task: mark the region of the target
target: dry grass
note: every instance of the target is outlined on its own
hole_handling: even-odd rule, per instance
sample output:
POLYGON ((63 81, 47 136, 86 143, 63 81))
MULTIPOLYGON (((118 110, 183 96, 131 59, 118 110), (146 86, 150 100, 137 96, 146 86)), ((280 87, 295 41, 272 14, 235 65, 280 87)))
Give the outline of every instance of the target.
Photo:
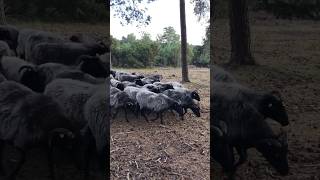
MULTIPOLYGON (((209 69, 192 68, 189 71, 192 83, 185 84, 189 89, 198 89, 201 99, 200 103, 201 109, 201 118, 197 118, 189 112, 183 122, 177 117, 169 113, 165 117, 165 125, 161 125, 159 121, 147 123, 143 118, 131 118, 129 124, 122 118, 118 118, 112 121, 111 130, 111 179, 205 179, 209 179, 209 69)), ((162 74, 164 77, 164 81, 169 80, 179 81, 181 77, 180 69, 165 68, 159 69, 137 70, 136 69, 124 70, 130 72, 153 73, 162 74)))

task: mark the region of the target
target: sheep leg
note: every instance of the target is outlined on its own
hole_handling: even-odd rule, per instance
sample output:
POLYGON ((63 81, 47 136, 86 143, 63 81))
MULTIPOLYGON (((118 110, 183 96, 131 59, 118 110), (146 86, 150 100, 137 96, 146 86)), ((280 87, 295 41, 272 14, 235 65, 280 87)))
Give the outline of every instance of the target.
POLYGON ((18 148, 21 157, 20 157, 18 162, 16 166, 10 173, 8 176, 8 179, 11 180, 15 180, 15 178, 22 166, 25 162, 26 158, 26 154, 24 150, 19 148, 18 148))
POLYGON ((186 114, 188 109, 187 108, 183 108, 184 110, 183 116, 185 114, 186 114))
POLYGON ((163 119, 163 117, 162 112, 159 113, 160 115, 161 124, 164 124, 163 119))
POLYGON ((5 145, 4 141, 0 140, 0 176, 6 175, 5 174, 5 172, 3 166, 3 161, 2 156, 3 158, 3 153, 4 145, 5 145))
POLYGON ((112 119, 115 119, 117 115, 119 110, 117 108, 114 114, 113 112, 112 116, 111 114, 112 119))
POLYGON ((246 150, 244 148, 240 147, 236 147, 236 149, 240 157, 237 163, 235 163, 235 168, 236 168, 241 165, 247 160, 247 155, 248 157, 246 150))
POLYGON ((147 122, 149 122, 149 121, 146 115, 145 114, 145 109, 142 109, 141 111, 141 115, 144 117, 147 122))
POLYGON ((128 117, 127 116, 127 112, 126 108, 124 108, 125 118, 128 123, 129 123, 128 117))
POLYGON ((54 180, 56 179, 55 174, 55 170, 53 158, 53 148, 52 146, 48 147, 47 152, 47 154, 48 162, 50 174, 51 179, 54 180))

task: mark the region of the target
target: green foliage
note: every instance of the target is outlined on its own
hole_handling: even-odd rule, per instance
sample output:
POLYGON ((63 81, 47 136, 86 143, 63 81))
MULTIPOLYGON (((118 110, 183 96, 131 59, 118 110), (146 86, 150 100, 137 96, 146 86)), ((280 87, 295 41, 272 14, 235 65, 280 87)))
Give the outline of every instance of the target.
POLYGON ((108 12, 104 1, 100 0, 38 0, 5 0, 6 8, 6 12, 8 16, 16 18, 22 20, 36 20, 59 21, 71 21, 69 20, 78 21, 107 21, 109 16, 109 12, 108 12))
POLYGON ((201 67, 208 67, 210 62, 210 48, 209 39, 210 35, 209 26, 206 30, 206 36, 203 40, 203 45, 201 46, 194 46, 193 49, 193 56, 192 61, 191 61, 193 65, 201 67))
POLYGON ((137 22, 141 24, 145 24, 147 25, 151 22, 151 17, 145 13, 147 9, 144 5, 152 2, 156 0, 111 0, 110 3, 111 8, 115 11, 116 15, 122 19, 121 23, 124 24, 129 24, 133 22, 137 22))
MULTIPOLYGON (((118 67, 143 68, 157 66, 172 66, 176 67, 180 65, 180 37, 172 27, 165 27, 162 35, 158 35, 156 42, 152 40, 149 34, 145 33, 142 35, 141 39, 137 39, 133 34, 130 34, 120 40, 112 38, 112 45, 111 49, 112 55, 112 65, 118 67)), ((188 45, 188 58, 190 64, 194 58, 194 53, 193 46, 188 45)), ((200 52, 196 56, 203 56, 200 52)))

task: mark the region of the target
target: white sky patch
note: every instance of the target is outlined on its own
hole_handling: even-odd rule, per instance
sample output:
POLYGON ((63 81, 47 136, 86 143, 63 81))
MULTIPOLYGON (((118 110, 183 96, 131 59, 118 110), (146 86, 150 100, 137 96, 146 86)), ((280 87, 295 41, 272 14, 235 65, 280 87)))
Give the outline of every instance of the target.
MULTIPOLYGON (((176 33, 180 35, 180 13, 179 0, 158 0, 146 5, 148 9, 145 13, 151 16, 151 23, 147 26, 136 27, 136 23, 131 24, 122 26, 118 17, 114 17, 114 12, 111 7, 111 24, 110 28, 112 36, 120 40, 123 36, 125 37, 131 33, 135 34, 137 38, 140 38, 143 32, 146 32, 150 34, 153 40, 156 40, 158 34, 163 34, 163 28, 170 26, 174 27, 176 33)), ((187 36, 187 40, 189 44, 196 45, 202 45, 205 34, 206 27, 208 26, 208 23, 203 20, 199 23, 197 16, 193 12, 193 4, 190 3, 190 0, 185 0, 186 6, 186 14, 187 36)))

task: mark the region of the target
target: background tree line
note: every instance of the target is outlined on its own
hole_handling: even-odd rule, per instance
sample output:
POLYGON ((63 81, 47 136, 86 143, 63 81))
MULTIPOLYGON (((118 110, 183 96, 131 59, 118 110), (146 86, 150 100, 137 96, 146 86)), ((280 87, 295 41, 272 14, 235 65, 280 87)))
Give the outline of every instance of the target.
POLYGON ((91 21, 106 21, 109 17, 109 12, 106 7, 106 0, 22 0, 2 0, 4 4, 4 8, 5 12, 7 18, 13 18, 21 20, 35 20, 58 21, 91 21))
MULTIPOLYGON (((158 35, 156 41, 152 40, 150 34, 144 33, 140 39, 137 39, 134 34, 130 34, 120 40, 112 38, 112 45, 111 49, 112 55, 112 65, 116 67, 126 67, 143 68, 157 66, 170 66, 177 67, 181 65, 180 56, 181 56, 180 49, 180 36, 176 32, 173 27, 166 27, 162 34, 158 35)), ((192 64, 198 66, 207 67, 209 64, 209 40, 208 42, 209 30, 206 37, 203 41, 204 45, 196 46, 188 44, 188 52, 187 54, 188 64, 192 64)))

